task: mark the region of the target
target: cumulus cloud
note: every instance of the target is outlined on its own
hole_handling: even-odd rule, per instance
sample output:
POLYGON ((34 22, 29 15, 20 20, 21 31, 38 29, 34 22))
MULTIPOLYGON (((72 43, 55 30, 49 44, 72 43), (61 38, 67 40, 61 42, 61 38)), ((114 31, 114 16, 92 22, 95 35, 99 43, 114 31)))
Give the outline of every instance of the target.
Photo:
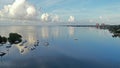
POLYGON ((74 22, 75 21, 75 17, 74 16, 70 16, 68 20, 68 22, 74 22))
POLYGON ((34 18, 35 17, 37 12, 36 13, 36 9, 33 5, 29 4, 26 0, 16 0, 12 3, 14 4, 5 5, 3 9, 1 10, 0 11, 0 17, 4 17, 15 18, 27 18, 25 19, 34 18))
POLYGON ((52 17, 52 22, 59 22, 60 20, 59 16, 57 15, 56 15, 52 17))
POLYGON ((44 23, 45 22, 49 21, 50 15, 48 13, 44 13, 41 15, 41 19, 44 23))
POLYGON ((47 13, 43 13, 41 16, 41 21, 44 22, 60 22, 60 19, 58 15, 49 14, 47 13))

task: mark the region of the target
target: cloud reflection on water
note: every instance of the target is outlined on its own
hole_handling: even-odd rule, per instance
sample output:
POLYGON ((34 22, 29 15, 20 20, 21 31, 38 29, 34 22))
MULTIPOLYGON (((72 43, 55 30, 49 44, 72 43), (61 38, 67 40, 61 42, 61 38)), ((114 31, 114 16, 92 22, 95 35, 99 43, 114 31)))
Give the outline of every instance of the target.
MULTIPOLYGON (((24 44, 24 46, 18 46, 21 44, 17 44, 16 46, 21 54, 24 54, 29 52, 31 46, 32 48, 34 44, 37 40, 40 40, 40 42, 47 41, 48 41, 49 38, 54 39, 58 37, 59 36, 61 36, 61 38, 63 34, 68 35, 71 37, 74 35, 74 27, 69 27, 66 31, 62 30, 58 27, 53 27, 49 28, 48 26, 43 27, 45 26, 39 28, 39 30, 37 27, 31 26, 21 26, 23 27, 17 26, 13 26, 15 27, 9 26, 10 27, 5 26, 4 27, 0 27, 1 29, 0 28, 1 33, 0 34, 2 34, 4 36, 9 36, 7 34, 11 32, 15 32, 21 34, 23 36, 23 40, 27 40, 27 43, 24 44), (25 48, 25 46, 28 47, 29 45, 29 48, 25 48), (21 51, 24 50, 24 52, 21 51), (8 31, 5 31, 6 30, 8 31)), ((64 30, 64 27, 60 27, 63 28, 64 30)), ((40 44, 45 44, 43 43, 42 43, 40 44)))
MULTIPOLYGON (((104 33, 105 32, 94 28, 92 28, 90 29, 86 27, 87 28, 77 27, 58 27, 52 26, 54 27, 48 26, 2 26, 1 28, 0 26, 0 31, 1 31, 0 35, 7 36, 8 36, 9 33, 14 32, 18 33, 23 36, 22 40, 24 41, 27 40, 27 41, 23 46, 19 44, 20 45, 15 45, 15 46, 11 48, 9 54, 4 57, 5 59, 5 64, 0 64, 0 66, 3 65, 3 67, 0 67, 0 68, 9 67, 15 68, 16 66, 20 66, 23 64, 25 64, 27 68, 28 67, 32 67, 32 68, 36 66, 36 68, 42 67, 42 66, 46 68, 54 68, 62 66, 60 67, 62 68, 69 68, 69 65, 71 68, 75 67, 78 68, 82 67, 83 68, 89 68, 89 67, 93 68, 97 68, 101 66, 101 68, 113 68, 112 65, 119 66, 119 64, 111 64, 113 63, 117 63, 118 60, 119 62, 119 56, 117 52, 119 51, 119 47, 115 46, 112 45, 113 41, 114 42, 113 39, 109 38, 112 36, 110 34, 106 36, 103 34, 102 33, 104 33), (37 46, 35 45, 37 42, 38 39, 40 42, 39 46, 37 46), (49 47, 44 45, 45 44, 49 44, 49 47), (107 62, 109 62, 107 58, 110 58, 110 63, 107 62), (79 40, 75 41, 74 41, 74 38, 79 40), (33 47, 35 47, 36 46, 35 51, 33 47), (109 39, 107 42, 105 41, 108 39, 109 39), (117 57, 115 56, 112 55, 117 55, 117 57), (100 34, 99 31, 102 32, 100 34), (112 61, 113 59, 114 61, 114 62, 112 61), (24 48, 24 52, 23 50, 24 48), (20 63, 21 65, 19 65, 20 63), (109 44, 108 43, 109 41, 109 44), (108 46, 105 46, 106 45, 108 46), (108 47, 109 46, 109 49, 108 47), (32 50, 34 51, 31 51, 32 50), (81 60, 82 59, 84 60, 81 60), (109 66, 110 65, 112 66, 109 66)), ((1 49, 4 49, 4 47, 1 47, 1 49)), ((115 43, 114 43, 115 45, 119 45, 115 43)), ((107 31, 106 33, 108 33, 107 31)))

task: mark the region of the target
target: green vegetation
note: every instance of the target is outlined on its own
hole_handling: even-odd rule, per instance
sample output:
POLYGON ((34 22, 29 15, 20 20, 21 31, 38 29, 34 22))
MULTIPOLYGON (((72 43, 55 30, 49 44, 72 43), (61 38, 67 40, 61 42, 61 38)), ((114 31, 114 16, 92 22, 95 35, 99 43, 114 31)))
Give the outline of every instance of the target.
POLYGON ((4 37, 0 36, 0 44, 6 44, 8 42, 12 45, 13 44, 17 44, 21 42, 22 42, 22 36, 16 33, 10 33, 8 38, 6 37, 4 37))
POLYGON ((110 26, 109 29, 110 32, 113 33, 120 33, 120 25, 113 25, 115 26, 110 26))
POLYGON ((116 37, 120 37, 120 25, 112 25, 114 26, 109 26, 108 30, 112 33, 114 34, 111 36, 116 37))
POLYGON ((5 44, 7 42, 7 38, 5 37, 1 37, 0 35, 0 42, 1 44, 5 44))
POLYGON ((16 33, 10 33, 9 36, 8 40, 10 44, 17 44, 21 42, 22 42, 22 38, 21 40, 22 36, 16 33))

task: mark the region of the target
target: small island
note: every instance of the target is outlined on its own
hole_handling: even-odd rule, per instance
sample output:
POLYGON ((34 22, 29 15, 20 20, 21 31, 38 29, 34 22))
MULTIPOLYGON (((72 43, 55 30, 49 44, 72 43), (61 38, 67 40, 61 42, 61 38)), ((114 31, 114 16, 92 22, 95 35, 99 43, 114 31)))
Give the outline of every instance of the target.
POLYGON ((107 29, 112 33, 114 34, 111 36, 116 37, 120 37, 120 25, 113 25, 115 26, 111 26, 107 29))
POLYGON ((113 33, 112 37, 120 37, 120 25, 108 25, 104 26, 100 26, 100 29, 105 29, 109 30, 110 33, 113 33))
POLYGON ((22 36, 20 34, 16 33, 9 33, 9 37, 8 38, 3 36, 4 37, 0 36, 0 44, 2 45, 7 43, 8 41, 10 45, 11 43, 11 45, 14 44, 20 44, 18 43, 22 42, 22 36))

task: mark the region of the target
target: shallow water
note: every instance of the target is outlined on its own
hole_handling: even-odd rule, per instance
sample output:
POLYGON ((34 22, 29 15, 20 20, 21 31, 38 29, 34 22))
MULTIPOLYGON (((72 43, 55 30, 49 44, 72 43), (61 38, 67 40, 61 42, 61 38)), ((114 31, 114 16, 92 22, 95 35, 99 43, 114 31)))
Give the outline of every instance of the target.
POLYGON ((56 26, 0 26, 0 35, 8 37, 9 35, 9 33, 17 33, 21 35, 24 42, 25 40, 28 41, 21 46, 19 45, 21 44, 12 45, 12 47, 10 48, 6 48, 7 44, 0 46, 0 51, 8 53, 1 58, 0 67, 1 68, 120 68, 120 38, 113 38, 111 33, 107 30, 102 30, 94 28, 86 27, 74 27, 56 26), (38 46, 34 46, 37 42, 38 41, 39 41, 39 45, 38 46))

